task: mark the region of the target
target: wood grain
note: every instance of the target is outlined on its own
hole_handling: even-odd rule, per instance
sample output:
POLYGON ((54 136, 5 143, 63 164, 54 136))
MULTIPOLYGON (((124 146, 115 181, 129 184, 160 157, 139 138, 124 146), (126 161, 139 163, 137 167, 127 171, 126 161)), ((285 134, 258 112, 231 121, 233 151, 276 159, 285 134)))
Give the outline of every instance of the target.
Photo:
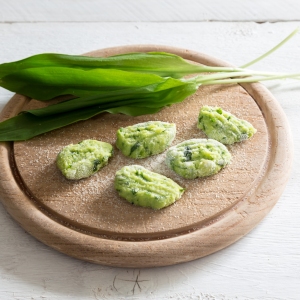
MULTIPOLYGON (((102 264, 132 267, 143 267, 167 265, 195 259, 216 251, 234 242, 254 227, 267 213, 277 201, 286 183, 291 165, 291 137, 285 116, 268 91, 259 84, 249 84, 240 86, 202 88, 184 103, 165 109, 157 115, 132 118, 121 116, 104 115, 49 133, 26 142, 15 143, 13 152, 9 143, 1 145, 1 161, 5 163, 5 172, 0 174, 1 193, 5 206, 10 213, 27 231, 40 240, 58 250, 74 257, 102 264), (176 123, 179 128, 175 143, 191 137, 201 136, 195 125, 199 109, 203 104, 218 105, 252 122, 259 132, 247 142, 229 147, 234 157, 232 164, 218 174, 207 179, 190 181, 180 179, 164 167, 162 155, 140 162, 153 170, 167 175, 187 188, 188 192, 174 205, 159 212, 131 206, 116 195, 112 188, 112 182, 115 171, 125 164, 132 164, 133 160, 125 159, 118 151, 109 167, 89 179, 74 183, 63 179, 55 167, 55 157, 63 145, 92 137, 114 143, 116 129, 121 126, 155 118, 176 123), (9 157, 13 154, 20 178, 15 175, 9 157)), ((225 63, 205 55, 181 49, 158 46, 132 46, 106 49, 88 55, 107 55, 140 50, 145 51, 162 50, 175 53, 193 61, 213 65, 221 65, 225 63)), ((18 102, 21 108, 27 100, 16 95, 5 108, 2 118, 14 115, 18 110, 10 111, 18 102)))
POLYGON ((242 1, 236 0, 227 1, 217 0, 185 0, 185 2, 178 0, 154 0, 150 1, 146 0, 90 0, 86 2, 71 0, 54 0, 45 2, 41 5, 40 0, 27 0, 25 7, 21 0, 8 1, 1 2, 0 22, 110 22, 190 22, 223 21, 252 21, 261 22, 292 21, 299 20, 299 2, 296 0, 286 0, 282 6, 282 0, 273 0, 271 5, 269 1, 251 0, 246 0, 242 1))

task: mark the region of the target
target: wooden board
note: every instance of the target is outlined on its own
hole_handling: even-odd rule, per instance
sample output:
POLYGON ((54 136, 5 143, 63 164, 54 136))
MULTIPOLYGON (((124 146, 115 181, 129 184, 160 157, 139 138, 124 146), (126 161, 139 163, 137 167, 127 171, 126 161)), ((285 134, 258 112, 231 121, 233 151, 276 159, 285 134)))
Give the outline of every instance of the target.
MULTIPOLYGON (((252 229, 269 211, 273 207, 280 196, 288 179, 292 161, 292 146, 290 130, 285 115, 271 94, 260 84, 201 87, 197 92, 182 103, 171 106, 154 115, 135 117, 120 115, 102 114, 93 118, 37 137, 25 142, 1 143, 0 150, 0 159, 3 169, 0 175, 0 197, 8 211, 22 227, 42 242, 57 250, 77 258, 101 264, 128 267, 140 267, 163 266, 193 260, 217 251, 233 243, 252 229), (252 123, 258 130, 254 137, 248 141, 227 147, 233 156, 232 163, 218 174, 205 179, 184 180, 167 168, 164 162, 165 153, 142 160, 135 160, 124 157, 115 147, 115 153, 108 166, 90 178, 74 182, 66 180, 56 168, 55 159, 57 154, 63 146, 89 138, 96 139, 115 144, 116 131, 119 127, 150 120, 158 120, 177 123, 177 134, 173 144, 192 138, 205 137, 196 126, 199 110, 202 105, 219 106, 252 123), (183 197, 172 206, 159 211, 133 206, 119 197, 113 187, 114 173, 123 166, 130 164, 140 164, 151 170, 168 176, 187 189, 183 197)), ((103 56, 136 51, 165 51, 174 53, 192 61, 209 65, 228 65, 223 62, 203 54, 177 48, 162 46, 144 45, 111 48, 92 52, 87 55, 103 56)), ((9 102, 2 113, 2 120, 14 115, 24 108, 40 106, 38 102, 16 94, 9 102)))

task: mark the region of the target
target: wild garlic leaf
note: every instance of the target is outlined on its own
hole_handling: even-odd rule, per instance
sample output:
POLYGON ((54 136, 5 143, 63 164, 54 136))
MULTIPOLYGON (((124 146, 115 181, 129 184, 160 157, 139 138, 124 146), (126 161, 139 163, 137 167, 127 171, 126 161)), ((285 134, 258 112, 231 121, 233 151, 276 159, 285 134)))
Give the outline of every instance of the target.
POLYGON ((170 78, 166 78, 164 82, 147 86, 142 88, 118 90, 92 97, 85 97, 72 99, 61 103, 48 106, 44 108, 25 111, 14 117, 0 123, 0 141, 9 141, 26 140, 43 133, 59 128, 63 127, 81 120, 85 120, 103 112, 128 114, 126 115, 135 116, 156 113, 164 107, 182 101, 197 90, 197 85, 192 82, 187 82, 170 78))
POLYGON ((78 55, 71 55, 51 53, 38 54, 15 62, 5 63, 0 65, 0 78, 15 72, 29 68, 62 67, 87 70, 96 69, 116 69, 125 71, 146 73, 155 74, 164 77, 180 78, 186 75, 196 73, 231 70, 233 68, 211 67, 203 65, 197 65, 190 63, 179 56, 174 54, 163 52, 137 52, 135 53, 129 53, 111 56, 109 57, 94 57, 78 55))

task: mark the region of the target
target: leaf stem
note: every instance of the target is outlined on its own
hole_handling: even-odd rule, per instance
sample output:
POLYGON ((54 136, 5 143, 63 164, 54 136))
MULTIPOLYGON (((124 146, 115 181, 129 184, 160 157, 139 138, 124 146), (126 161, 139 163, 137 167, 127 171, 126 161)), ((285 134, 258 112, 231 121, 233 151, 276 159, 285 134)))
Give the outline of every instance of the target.
MULTIPOLYGON (((270 78, 275 78, 273 77, 280 78, 295 78, 299 77, 294 75, 296 74, 277 73, 273 73, 254 71, 248 70, 250 71, 244 70, 246 71, 237 72, 233 72, 221 73, 209 75, 199 75, 195 77, 185 80, 188 81, 194 81, 198 84, 202 84, 214 80, 214 81, 219 80, 216 82, 220 82, 221 79, 231 79, 235 77, 247 77, 255 75, 258 76, 262 76, 259 78, 264 78, 264 80, 268 80, 270 78)), ((239 79, 234 79, 238 82, 239 82, 239 79)))
POLYGON ((300 28, 296 28, 294 31, 278 44, 267 52, 255 59, 242 66, 241 67, 241 68, 245 68, 249 67, 249 66, 254 64, 263 59, 275 51, 279 48, 289 40, 296 34, 298 33, 299 29, 300 28))
POLYGON ((254 82, 270 80, 283 79, 293 78, 294 79, 300 79, 300 73, 297 73, 293 74, 282 74, 271 76, 251 76, 243 78, 233 78, 205 81, 203 83, 199 82, 200 85, 222 84, 240 83, 247 82, 254 82))

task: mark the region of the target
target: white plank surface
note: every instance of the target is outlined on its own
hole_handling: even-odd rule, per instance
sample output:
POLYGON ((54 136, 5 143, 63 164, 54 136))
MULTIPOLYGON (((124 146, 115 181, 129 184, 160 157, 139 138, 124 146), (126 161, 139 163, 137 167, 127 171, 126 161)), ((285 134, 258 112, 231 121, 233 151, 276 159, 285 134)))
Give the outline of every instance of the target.
MULTIPOLYGON (((249 234, 233 245, 217 253, 195 261, 175 266, 152 269, 129 269, 111 268, 84 262, 70 258, 51 249, 37 241, 16 224, 5 211, 4 207, 0 204, 0 299, 31 300, 149 299, 226 300, 272 300, 298 300, 300 296, 300 184, 300 137, 298 133, 300 108, 300 83, 285 81, 266 84, 283 107, 289 119, 294 136, 295 150, 294 170, 284 193, 271 213, 249 234), (139 278, 139 286, 135 281, 139 278)), ((300 24, 296 22, 270 24, 206 22, 166 22, 162 24, 158 22, 104 23, 75 23, 46 23, 0 24, 0 63, 17 60, 33 54, 44 52, 56 52, 77 54, 100 48, 128 44, 165 44, 200 51, 233 63, 240 65, 252 59, 273 46, 300 24)), ((300 33, 295 38, 276 53, 253 68, 263 70, 300 72, 300 33)), ((12 94, 0 88, 0 110, 12 94)))
POLYGON ((208 0, 118 0, 48 0, 44 1, 36 0, 0 0, 0 22, 106 22, 112 22, 116 21, 131 22, 141 22, 174 21, 178 22, 187 21, 191 22, 200 21, 255 21, 260 22, 295 21, 300 20, 300 4, 299 0, 242 0, 208 0))

